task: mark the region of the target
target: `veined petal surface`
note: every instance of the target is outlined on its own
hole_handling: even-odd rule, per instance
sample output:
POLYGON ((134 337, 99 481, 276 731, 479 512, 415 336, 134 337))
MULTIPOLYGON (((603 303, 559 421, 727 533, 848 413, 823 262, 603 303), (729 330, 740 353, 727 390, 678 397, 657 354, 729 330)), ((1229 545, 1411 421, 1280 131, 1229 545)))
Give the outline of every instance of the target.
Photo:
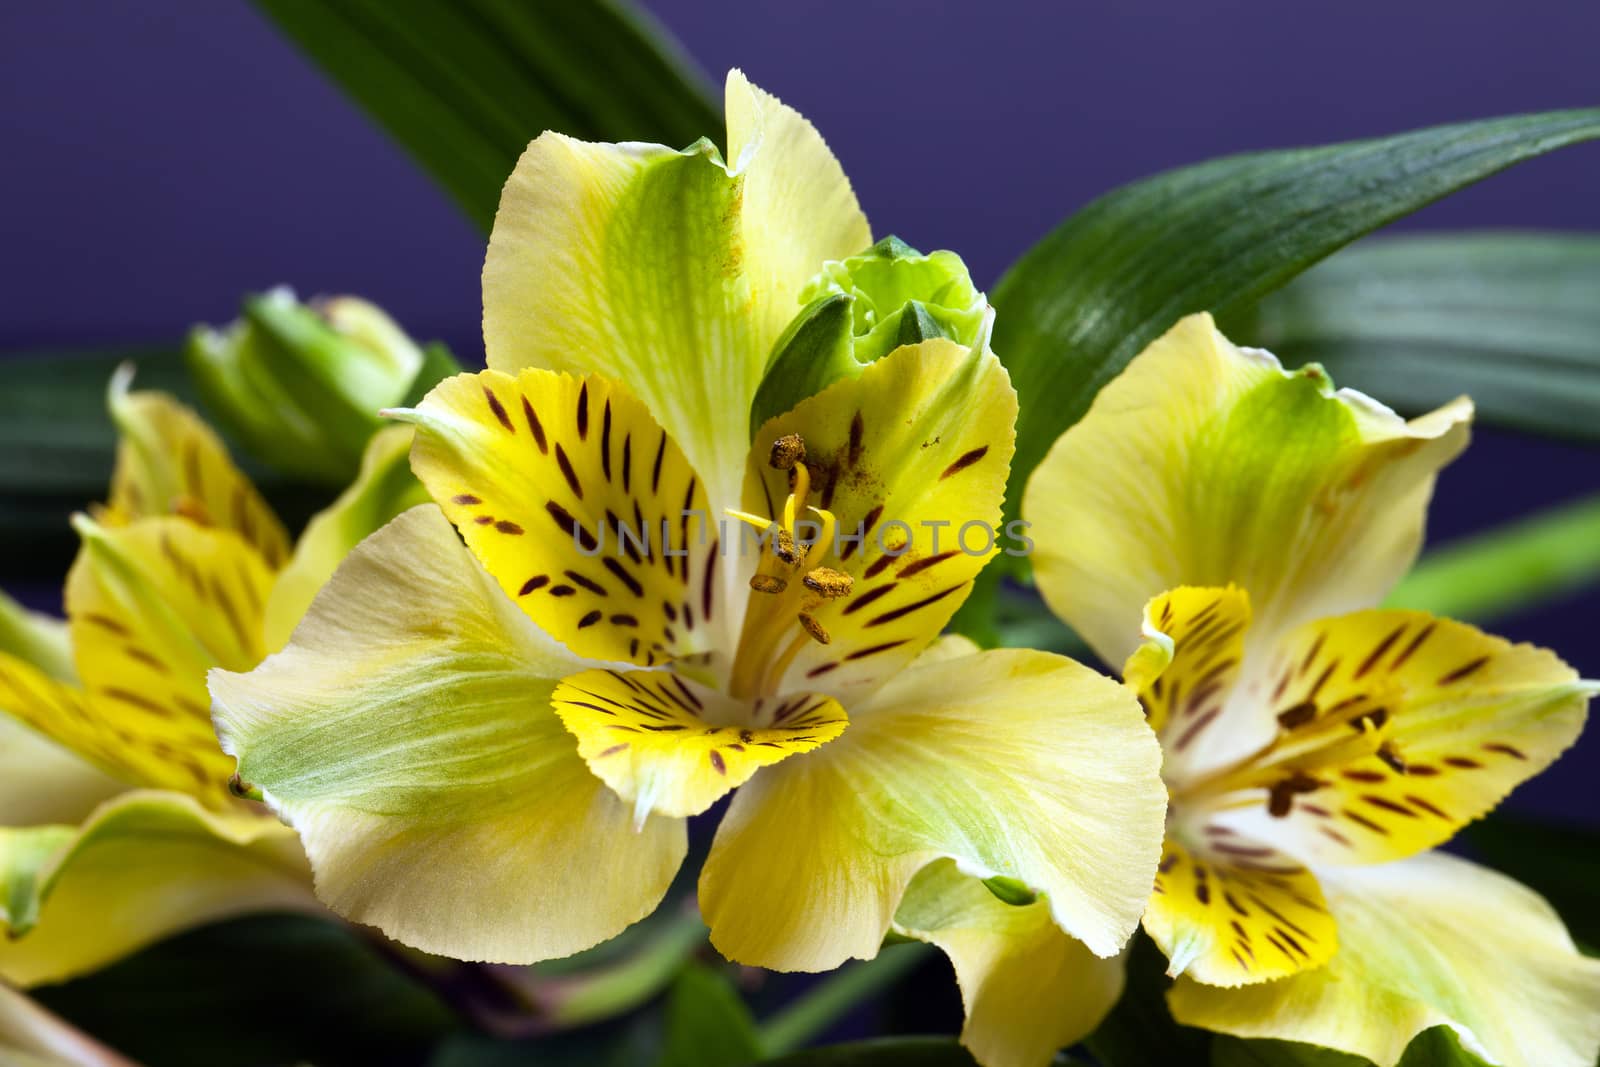
POLYGON ((1187 974, 1211 986, 1234 986, 1276 979, 1322 965, 1336 950, 1337 932, 1315 875, 1286 854, 1235 833, 1208 826, 1211 831, 1189 846, 1169 835, 1143 926, 1170 961, 1169 975, 1187 974))
POLYGON ((1503 875, 1446 854, 1428 853, 1394 864, 1323 871, 1323 887, 1339 925, 1340 949, 1325 966, 1287 979, 1235 989, 1218 989, 1183 977, 1168 996, 1178 1022, 1247 1037, 1264 1037, 1319 1044, 1366 1057, 1382 1067, 1394 1067, 1415 1034, 1439 1024, 1453 1027, 1469 1049, 1507 1067, 1591 1067, 1600 1049, 1600 961, 1579 954, 1555 912, 1537 894, 1503 875))
POLYGON ((292 832, 264 813, 213 813, 201 807, 192 797, 168 792, 133 791, 106 802, 80 827, 47 827, 0 830, 0 873, 4 873, 7 936, 0 939, 0 978, 22 986, 57 981, 91 971, 176 932, 234 915, 255 911, 318 910, 311 893, 305 858, 292 832))
MULTIPOLYGON (((1001 505, 1013 447, 1017 401, 1006 372, 996 356, 940 339, 901 348, 867 366, 858 377, 840 381, 763 426, 753 443, 745 492, 746 512, 778 516, 790 491, 789 472, 772 468, 767 461, 775 440, 795 434, 804 442, 812 505, 835 515, 837 535, 821 563, 852 578, 849 596, 809 596, 802 606, 829 636, 828 643, 806 643, 787 669, 783 689, 818 689, 845 697, 891 678, 932 641, 969 593, 973 578, 999 549, 1001 505)), ((753 608, 746 629, 758 622, 753 608)))
POLYGON ((107 750, 100 731, 78 721, 89 714, 78 689, 43 674, 30 664, 0 652, 0 825, 21 827, 52 823, 77 823, 99 803, 129 786, 109 772, 118 766, 115 750, 107 750), (75 750, 52 739, 52 734, 82 737, 75 750), (49 724, 49 729, 26 724, 49 724))
POLYGON ((120 434, 106 518, 111 526, 138 518, 179 514, 201 524, 232 530, 257 550, 270 568, 280 567, 289 555, 289 537, 274 512, 248 478, 235 466, 220 438, 196 413, 167 394, 151 391, 129 392, 132 368, 126 367, 113 378, 109 398, 110 412, 120 434))
POLYGON ((767 725, 744 725, 744 706, 709 687, 670 672, 593 670, 565 678, 553 693, 553 707, 568 730, 578 738, 578 751, 593 772, 633 807, 637 825, 651 812, 680 818, 700 813, 763 768, 837 738, 848 722, 841 706, 830 697, 800 693, 777 705, 767 725))
POLYGON ((700 879, 700 903, 716 947, 736 962, 782 970, 824 970, 875 954, 911 879, 930 862, 949 857, 970 875, 1011 877, 1047 895, 1053 921, 1101 956, 1116 954, 1138 922, 1154 878, 1165 806, 1157 746, 1131 693, 1112 681, 1062 657, 1025 650, 1000 650, 962 657, 937 656, 902 672, 851 714, 851 725, 838 739, 763 771, 735 795, 700 879))
POLYGON ((1414 611, 1368 610, 1305 625, 1284 642, 1262 687, 1278 716, 1280 737, 1263 757, 1255 785, 1283 792, 1277 812, 1265 805, 1234 811, 1222 819, 1241 832, 1273 843, 1317 864, 1380 863, 1405 857, 1447 841, 1460 827, 1488 812, 1517 785, 1543 770, 1579 737, 1593 689, 1553 653, 1527 644, 1517 645, 1463 624, 1414 611))
POLYGON ((720 551, 703 484, 675 442, 631 393, 606 378, 527 369, 514 378, 492 370, 450 378, 434 389, 416 411, 402 415, 416 423, 412 467, 503 591, 546 631, 581 656, 649 666, 708 648, 711 628, 725 614, 715 580, 720 551))
POLYGON ((234 804, 227 787, 232 764, 219 748, 211 723, 205 675, 213 666, 246 671, 262 657, 261 620, 273 577, 258 553, 232 530, 201 526, 181 517, 142 518, 126 526, 104 527, 82 518, 76 523, 84 543, 67 579, 66 603, 85 712, 33 724, 68 747, 96 757, 109 769, 133 783, 191 793, 212 808, 227 809, 234 804))
POLYGON ((609 938, 656 907, 687 848, 683 822, 654 817, 635 833, 629 807, 589 770, 549 704, 556 682, 586 665, 532 624, 476 561, 436 506, 412 508, 357 547, 318 596, 288 646, 248 674, 215 671, 210 679, 219 731, 241 774, 300 835, 315 870, 318 896, 337 912, 417 948, 458 958, 523 963, 567 955, 609 938))
POLYGON ((1410 564, 1418 549, 1435 473, 1464 448, 1472 407, 1463 399, 1408 423, 1359 392, 1333 391, 1320 367, 1285 373, 1271 353, 1236 347, 1218 332, 1208 314, 1186 317, 1132 361, 1124 372, 1100 392, 1087 415, 1059 439, 1030 479, 1022 506, 1038 546, 1032 560, 1039 587, 1051 606, 1110 663, 1121 662, 1139 641, 1131 621, 1150 597, 1183 584, 1243 587, 1253 600, 1257 641, 1267 644, 1297 623, 1375 605, 1410 564))
POLYGON ((960 1040, 984 1067, 1045 1067, 1060 1049, 1076 1043, 1097 1027, 1122 993, 1125 967, 1121 958, 1101 959, 1056 927, 1046 900, 1020 906, 1001 902, 979 880, 961 872, 953 860, 939 860, 924 868, 910 884, 894 918, 896 932, 937 945, 951 959, 967 1013, 960 1040))
POLYGON ((727 79, 729 166, 706 140, 681 152, 643 144, 589 144, 547 132, 530 145, 507 182, 492 232, 484 272, 485 346, 490 367, 512 374, 529 367, 600 374, 628 383, 705 478, 708 497, 716 510, 737 505, 748 438, 747 416, 773 344, 799 307, 799 291, 827 260, 844 258, 870 245, 870 232, 841 169, 811 124, 735 72, 727 79))

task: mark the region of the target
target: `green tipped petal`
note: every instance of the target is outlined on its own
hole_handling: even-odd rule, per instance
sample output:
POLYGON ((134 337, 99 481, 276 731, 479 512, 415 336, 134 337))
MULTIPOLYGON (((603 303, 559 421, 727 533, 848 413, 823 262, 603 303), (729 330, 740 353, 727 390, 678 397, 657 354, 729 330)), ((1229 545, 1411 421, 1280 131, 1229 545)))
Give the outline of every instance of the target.
POLYGON ((56 826, 0 830, 0 918, 8 935, 0 939, 0 978, 22 986, 57 981, 98 968, 173 933, 229 916, 254 911, 315 909, 305 859, 291 832, 265 815, 209 813, 190 798, 172 792, 129 792, 102 805, 80 828, 56 826))
POLYGON ((804 118, 734 72, 727 82, 727 161, 705 140, 681 152, 660 146, 591 144, 547 132, 530 145, 507 183, 492 232, 484 273, 485 346, 490 368, 512 374, 528 368, 599 374, 624 382, 681 448, 704 480, 713 513, 737 504, 749 434, 745 419, 773 344, 798 309, 801 290, 827 260, 848 255, 870 242, 869 230, 843 172, 817 132, 804 118))
POLYGON ((428 504, 402 514, 354 550, 317 597, 287 647, 248 673, 211 672, 211 692, 223 748, 238 757, 239 774, 299 833, 315 871, 318 896, 338 913, 421 949, 465 959, 526 963, 573 953, 614 935, 658 904, 685 853, 683 821, 651 817, 636 833, 631 809, 590 772, 549 704, 557 680, 587 666, 536 628, 478 564, 438 509, 428 504))
POLYGON ((942 860, 925 868, 910 885, 894 919, 896 933, 937 945, 951 959, 967 1013, 960 1040, 984 1067, 1038 1067, 1051 1061, 1056 1051, 1079 1041, 1095 1029, 1120 996, 1125 979, 1122 958, 1101 959, 1059 929, 1052 920, 1048 903, 1041 900, 1020 904, 1005 903, 993 894, 995 878, 983 883, 962 873, 953 861, 942 860))

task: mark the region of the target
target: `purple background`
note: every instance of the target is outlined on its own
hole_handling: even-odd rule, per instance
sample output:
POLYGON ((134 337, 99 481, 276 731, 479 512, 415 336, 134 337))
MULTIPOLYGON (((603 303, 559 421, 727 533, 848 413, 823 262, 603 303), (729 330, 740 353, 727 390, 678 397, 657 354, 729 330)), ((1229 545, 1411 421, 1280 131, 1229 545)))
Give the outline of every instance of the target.
MULTIPOLYGON (((1593 50, 1600 9, 1580 2, 1343 3, 1333 15, 1265 0, 1188 3, 892 3, 885 0, 778 5, 713 0, 658 0, 650 6, 709 72, 736 64, 815 120, 842 159, 878 232, 896 232, 917 246, 957 248, 984 285, 1062 216, 1113 185, 1168 167, 1239 150, 1331 141, 1498 113, 1593 104, 1600 95, 1593 50)), ((174 340, 191 322, 229 319, 242 292, 288 281, 305 293, 347 290, 380 301, 418 335, 447 339, 464 357, 476 356, 481 238, 411 161, 242 1, 141 5, 63 1, 0 7, 0 247, 3 251, 0 352, 27 346, 174 340)), ((1485 430, 1474 449, 1443 477, 1432 528, 1437 542, 1600 487, 1594 451, 1485 430)), ((1509 226, 1600 231, 1600 146, 1586 145, 1526 164, 1406 221, 1410 228, 1509 226)), ((1600 674, 1600 640, 1590 620, 1600 600, 1594 593, 1498 625, 1506 635, 1551 645, 1591 676, 1600 674)), ((1512 799, 1518 809, 1573 816, 1591 806, 1600 745, 1593 731, 1579 749, 1512 799)))

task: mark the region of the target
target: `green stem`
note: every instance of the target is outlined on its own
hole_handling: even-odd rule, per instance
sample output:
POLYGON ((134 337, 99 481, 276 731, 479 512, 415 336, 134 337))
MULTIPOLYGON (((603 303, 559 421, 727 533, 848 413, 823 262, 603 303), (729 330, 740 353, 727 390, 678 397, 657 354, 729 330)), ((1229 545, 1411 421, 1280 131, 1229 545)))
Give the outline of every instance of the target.
POLYGON ((1417 609, 1468 621, 1488 621, 1578 589, 1600 579, 1600 496, 1591 496, 1429 553, 1395 589, 1385 606, 1417 609))
POLYGON ((625 958, 607 966, 561 976, 539 976, 524 969, 502 968, 501 977, 520 997, 543 1030, 560 1030, 581 1026, 626 1013, 657 995, 672 981, 687 960, 706 944, 706 929, 696 912, 689 910, 670 919, 625 958))
POLYGON ((932 954, 931 946, 917 943, 886 947, 875 960, 849 963, 818 983, 768 1019, 760 1027, 761 1044, 767 1055, 779 1055, 796 1049, 824 1032, 845 1013, 859 1006, 870 997, 893 985, 932 954))

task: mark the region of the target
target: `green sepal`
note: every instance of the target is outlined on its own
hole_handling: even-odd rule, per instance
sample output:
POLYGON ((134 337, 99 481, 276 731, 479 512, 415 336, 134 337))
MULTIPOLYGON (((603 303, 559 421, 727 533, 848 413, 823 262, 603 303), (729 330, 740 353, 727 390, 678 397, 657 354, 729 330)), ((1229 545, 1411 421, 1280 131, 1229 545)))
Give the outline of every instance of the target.
POLYGON ((1035 902, 1038 898, 1037 894, 1025 884, 1017 880, 1003 876, 996 876, 983 880, 983 885, 997 899, 1011 906, 1026 906, 1035 902))
POLYGON ((987 300, 973 285, 963 261, 953 252, 922 253, 890 235, 855 257, 828 262, 800 294, 805 307, 776 343, 750 413, 752 436, 762 424, 837 381, 856 377, 862 368, 901 346, 944 337, 976 348, 986 344, 989 315, 987 300))
POLYGON ((190 333, 185 360, 208 409, 252 454, 284 471, 327 484, 346 484, 357 470, 366 442, 384 423, 377 412, 408 399, 419 386, 430 387, 460 367, 441 345, 419 348, 380 308, 355 298, 337 297, 308 306, 281 289, 245 298, 242 318, 220 331, 201 326, 190 333))

